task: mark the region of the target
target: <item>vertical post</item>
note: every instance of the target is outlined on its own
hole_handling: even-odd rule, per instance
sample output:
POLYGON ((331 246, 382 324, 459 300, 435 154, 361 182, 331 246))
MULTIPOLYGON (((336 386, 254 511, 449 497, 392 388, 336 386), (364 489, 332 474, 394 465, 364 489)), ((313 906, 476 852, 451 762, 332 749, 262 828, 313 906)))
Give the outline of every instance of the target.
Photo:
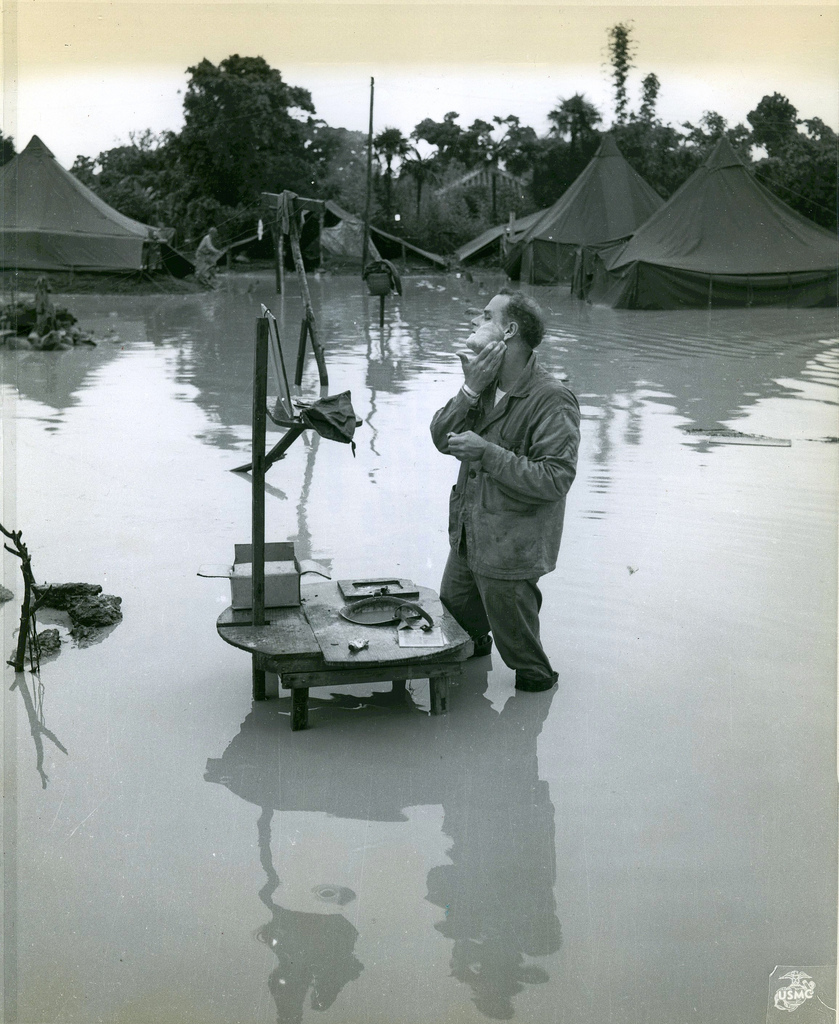
MULTIPOLYGON (((254 626, 262 626, 265 622, 265 486, 265 450, 266 428, 267 377, 269 334, 269 322, 265 316, 256 319, 256 333, 253 396, 252 447, 252 621, 254 626)), ((265 670, 257 667, 257 657, 253 655, 253 700, 265 700, 265 670)))
POLYGON ((379 324, 381 330, 384 326, 385 310, 385 295, 383 294, 379 296, 380 301, 379 320, 379 324))
POLYGON ((369 246, 370 216, 371 194, 372 159, 373 119, 374 87, 374 78, 370 77, 370 88, 369 125, 368 131, 366 196, 363 235, 362 264, 362 273, 368 262, 369 246))
POLYGON ((322 234, 324 229, 325 211, 323 207, 318 214, 318 268, 322 270, 323 264, 323 253, 322 234))
POLYGON ((273 251, 275 275, 275 289, 277 294, 282 294, 282 274, 281 270, 282 250, 282 236, 281 227, 277 218, 271 229, 272 235, 273 251))
POLYGON ((285 266, 284 261, 285 257, 284 252, 284 236, 280 226, 279 231, 278 251, 280 284, 280 293, 285 292, 285 266))
POLYGON ((297 359, 295 371, 295 384, 299 387, 302 382, 302 378, 305 362, 306 345, 308 334, 308 322, 304 315, 301 325, 298 346, 297 359))
POLYGON ((305 351, 305 332, 307 328, 311 340, 319 372, 319 380, 322 387, 328 386, 328 374, 323 350, 317 337, 315 320, 308 283, 300 247, 296 212, 293 208, 289 212, 289 237, 302 296, 304 303, 304 325, 301 329, 300 344, 295 382, 299 386, 302 380, 301 352, 305 351))

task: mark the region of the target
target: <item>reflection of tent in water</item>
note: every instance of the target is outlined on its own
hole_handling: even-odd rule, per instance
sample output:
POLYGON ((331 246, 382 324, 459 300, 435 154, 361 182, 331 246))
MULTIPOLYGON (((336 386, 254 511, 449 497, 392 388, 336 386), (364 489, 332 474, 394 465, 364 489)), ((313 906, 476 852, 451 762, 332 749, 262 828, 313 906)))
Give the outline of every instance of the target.
POLYGON ((703 165, 636 233, 624 247, 594 259, 588 281, 579 282, 581 293, 592 301, 617 308, 672 309, 684 307, 789 306, 835 306, 839 257, 836 235, 795 212, 756 180, 723 137, 703 165))
POLYGON ((626 239, 662 205, 663 200, 633 169, 622 156, 613 138, 607 134, 589 164, 553 206, 529 228, 510 252, 504 267, 510 276, 531 284, 548 284, 571 279, 577 249, 581 246, 600 246, 626 239))
MULTIPOLYGON (((325 267, 345 268, 350 267, 361 268, 363 240, 363 223, 362 219, 329 200, 324 203, 323 227, 318 231, 318 220, 316 216, 309 215, 303 225, 301 232, 301 246, 307 265, 320 263, 325 267)), ((371 225, 369 259, 378 260, 383 257, 445 268, 447 263, 444 257, 425 251, 398 237, 371 225)))
POLYGON ((136 271, 148 266, 151 243, 159 240, 158 229, 145 225, 116 211, 61 166, 38 136, 33 136, 26 148, 0 170, 0 259, 4 268, 94 271, 136 271))
MULTIPOLYGON (((554 894, 556 859, 554 813, 547 781, 540 779, 536 744, 554 695, 549 692, 527 701, 513 696, 499 714, 484 696, 486 672, 474 665, 458 690, 458 707, 442 725, 424 717, 404 693, 373 693, 369 697, 333 694, 330 699, 311 699, 320 716, 352 719, 352 728, 311 730, 305 744, 278 742, 276 732, 287 700, 255 705, 220 758, 208 758, 205 780, 222 786, 261 809, 257 825, 261 863, 267 879, 259 897, 271 913, 271 922, 262 930, 282 968, 286 984, 278 988, 276 969, 268 982, 282 1021, 298 1021, 308 992, 325 994, 328 1006, 345 986, 363 975, 353 950, 358 933, 342 913, 342 898, 351 903, 356 894, 335 884, 335 876, 346 869, 356 831, 346 821, 396 823, 409 821, 408 806, 443 806, 443 832, 451 841, 446 861, 428 871, 426 900, 441 910, 435 929, 451 942, 451 974, 468 987, 481 1014, 500 1020, 514 1016, 514 998, 529 985, 547 982, 549 961, 533 962, 530 957, 546 957, 560 949, 561 933, 554 894), (282 816, 300 811, 324 814, 316 836, 301 836, 274 861, 270 846, 272 818, 280 835, 288 826, 282 816), (315 901, 325 882, 332 882, 334 913, 328 914, 315 901), (292 911, 272 903, 278 888, 280 901, 304 908, 292 911)), ((379 899, 385 886, 407 887, 398 867, 378 875, 379 899)), ((344 997, 351 1008, 364 998, 349 990, 344 997)), ((392 936, 384 932, 377 946, 383 950, 392 936)), ((340 1020, 355 1019, 352 1010, 340 1013, 340 1020)), ((344 880, 359 889, 356 873, 344 880)))

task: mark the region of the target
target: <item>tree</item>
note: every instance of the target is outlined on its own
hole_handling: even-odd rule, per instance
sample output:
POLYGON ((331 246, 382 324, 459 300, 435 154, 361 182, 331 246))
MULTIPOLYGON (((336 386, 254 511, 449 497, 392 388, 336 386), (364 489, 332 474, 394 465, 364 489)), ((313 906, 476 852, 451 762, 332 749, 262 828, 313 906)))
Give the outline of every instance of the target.
POLYGON ((498 155, 503 162, 506 169, 512 174, 521 176, 531 169, 538 147, 538 136, 532 127, 522 125, 519 118, 514 115, 509 115, 505 118, 493 117, 494 123, 499 126, 506 126, 506 131, 496 145, 498 155))
POLYGON ((398 128, 386 127, 373 139, 373 145, 376 156, 385 161, 385 211, 387 222, 391 222, 392 212, 392 189, 393 173, 392 164, 394 159, 403 157, 410 151, 409 142, 398 128))
POLYGON ((9 162, 15 156, 15 148, 12 136, 5 136, 0 130, 0 167, 9 162))
POLYGON ((309 91, 285 84, 278 69, 271 68, 262 57, 244 57, 234 54, 216 66, 206 59, 186 70, 190 76, 184 99, 185 124, 178 140, 178 150, 188 178, 193 182, 195 195, 207 196, 228 207, 257 202, 261 191, 278 192, 287 189, 304 193, 312 183, 311 162, 306 152, 307 124, 292 112, 315 114, 309 91))
POLYGON ((578 93, 568 99, 560 99, 557 107, 547 115, 552 126, 550 132, 560 138, 568 137, 570 141, 570 150, 572 157, 576 156, 583 140, 590 142, 598 136, 594 126, 602 120, 602 116, 594 105, 585 100, 584 95, 578 93))
POLYGON ((416 217, 420 217, 422 191, 424 184, 428 181, 433 180, 436 176, 435 162, 433 157, 423 157, 415 145, 411 149, 413 156, 404 158, 401 167, 401 174, 413 178, 416 189, 416 217))
POLYGON ((656 107, 658 95, 660 88, 660 82, 657 76, 653 73, 649 73, 643 80, 642 85, 642 101, 638 117, 639 120, 649 123, 653 123, 656 119, 656 107))
POLYGON ((752 127, 752 144, 764 147, 770 157, 781 156, 789 144, 798 134, 798 124, 797 111, 793 104, 784 96, 776 92, 769 96, 764 96, 753 111, 747 114, 747 119, 752 127))
POLYGON ((461 137, 463 133, 462 127, 455 122, 459 116, 458 112, 451 111, 444 115, 443 122, 436 122, 430 118, 426 118, 417 124, 412 132, 411 137, 418 141, 423 140, 436 147, 435 161, 442 169, 458 157, 461 137))
POLYGON ((126 215, 145 223, 161 223, 172 218, 171 202, 183 186, 183 182, 178 182, 172 149, 175 136, 170 132, 156 133, 146 130, 139 133, 129 133, 129 143, 101 152, 95 159, 82 155, 77 156, 70 172, 94 191, 107 203, 126 215))
POLYGON ((611 76, 614 84, 615 98, 615 120, 618 125, 625 123, 628 113, 627 79, 630 71, 633 66, 632 61, 634 54, 634 45, 631 38, 631 22, 617 24, 608 30, 608 47, 610 62, 612 66, 611 76))
POLYGON ((745 164, 750 162, 751 134, 741 123, 729 129, 726 119, 716 111, 705 111, 695 126, 687 121, 681 126, 688 130, 684 141, 694 149, 697 157, 697 166, 705 160, 713 148, 721 138, 726 137, 745 164))
POLYGON ((800 120, 796 108, 782 95, 775 93, 763 97, 757 107, 746 116, 752 127, 751 143, 766 148, 768 156, 756 163, 755 170, 759 180, 794 209, 825 227, 835 231, 837 224, 837 134, 819 118, 800 120), (799 125, 804 125, 805 132, 799 130, 799 125))

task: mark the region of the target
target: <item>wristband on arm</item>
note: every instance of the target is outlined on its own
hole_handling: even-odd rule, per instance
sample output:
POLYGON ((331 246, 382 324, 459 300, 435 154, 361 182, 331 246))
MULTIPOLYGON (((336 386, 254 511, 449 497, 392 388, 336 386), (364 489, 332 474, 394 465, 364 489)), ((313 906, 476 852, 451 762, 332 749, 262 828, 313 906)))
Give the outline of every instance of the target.
POLYGON ((465 383, 461 387, 461 391, 470 403, 473 404, 477 402, 479 398, 479 394, 472 389, 465 383))

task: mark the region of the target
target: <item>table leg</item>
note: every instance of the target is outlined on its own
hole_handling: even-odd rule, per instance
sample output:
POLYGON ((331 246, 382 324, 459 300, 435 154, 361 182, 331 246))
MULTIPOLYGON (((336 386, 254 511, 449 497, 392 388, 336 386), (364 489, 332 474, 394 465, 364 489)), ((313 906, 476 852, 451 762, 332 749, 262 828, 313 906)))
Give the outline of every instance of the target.
POLYGON ((292 701, 291 724, 292 731, 298 731, 307 728, 308 724, 308 702, 309 688, 297 687, 292 690, 292 701))
POLYGON ((431 712, 432 715, 441 715, 446 713, 448 709, 449 683, 449 674, 439 674, 429 677, 430 698, 431 712))
POLYGON ((257 655, 252 655, 252 696, 254 701, 266 700, 265 685, 265 671, 257 667, 257 655))

